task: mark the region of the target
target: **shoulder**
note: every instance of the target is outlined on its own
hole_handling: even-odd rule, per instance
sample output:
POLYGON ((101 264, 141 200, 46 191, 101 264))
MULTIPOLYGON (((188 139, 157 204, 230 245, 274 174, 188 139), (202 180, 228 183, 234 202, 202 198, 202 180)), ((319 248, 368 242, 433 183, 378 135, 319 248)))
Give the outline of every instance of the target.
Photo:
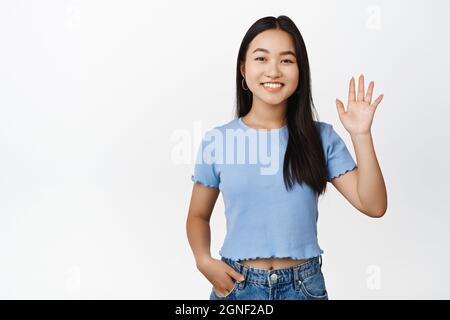
POLYGON ((240 128, 238 118, 234 118, 234 119, 228 121, 222 124, 215 127, 214 128, 213 130, 218 130, 224 132, 228 129, 235 129, 240 128))
POLYGON ((333 128, 332 124, 325 122, 318 121, 314 121, 315 124, 322 138, 328 137, 330 133, 333 129, 333 128))
POLYGON ((318 128, 322 144, 325 150, 328 150, 336 147, 343 142, 341 138, 338 133, 334 129, 332 124, 328 123, 325 122, 315 121, 316 125, 318 128))

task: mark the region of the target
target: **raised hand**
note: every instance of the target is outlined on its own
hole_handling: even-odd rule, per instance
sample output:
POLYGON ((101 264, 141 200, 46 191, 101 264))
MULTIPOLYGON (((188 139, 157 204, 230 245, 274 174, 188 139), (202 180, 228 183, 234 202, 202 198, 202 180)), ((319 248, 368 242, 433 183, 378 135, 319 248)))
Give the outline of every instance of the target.
POLYGON ((336 104, 340 120, 347 131, 351 134, 363 134, 370 133, 370 130, 376 108, 381 101, 384 95, 380 94, 376 100, 372 103, 372 97, 374 85, 374 81, 370 81, 367 92, 365 96, 364 77, 361 73, 359 78, 358 87, 358 95, 355 94, 355 81, 354 77, 351 78, 349 86, 348 104, 345 110, 344 105, 339 99, 336 99, 336 104))

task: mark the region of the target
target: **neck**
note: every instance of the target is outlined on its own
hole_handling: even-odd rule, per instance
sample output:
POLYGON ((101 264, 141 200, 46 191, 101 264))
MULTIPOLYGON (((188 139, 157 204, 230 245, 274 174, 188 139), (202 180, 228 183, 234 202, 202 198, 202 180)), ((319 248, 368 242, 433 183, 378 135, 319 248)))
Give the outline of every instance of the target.
POLYGON ((254 100, 251 109, 248 114, 243 117, 246 123, 258 128, 265 129, 269 129, 280 128, 286 125, 286 102, 275 105, 268 104, 264 102, 258 100, 254 100))

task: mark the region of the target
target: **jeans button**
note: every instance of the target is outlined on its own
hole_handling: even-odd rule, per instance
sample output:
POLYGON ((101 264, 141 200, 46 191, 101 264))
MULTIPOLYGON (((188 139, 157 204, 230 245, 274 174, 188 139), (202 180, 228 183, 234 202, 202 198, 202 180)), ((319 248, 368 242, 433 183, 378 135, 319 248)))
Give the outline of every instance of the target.
POLYGON ((272 281, 276 281, 278 278, 277 274, 272 274, 270 277, 272 281))

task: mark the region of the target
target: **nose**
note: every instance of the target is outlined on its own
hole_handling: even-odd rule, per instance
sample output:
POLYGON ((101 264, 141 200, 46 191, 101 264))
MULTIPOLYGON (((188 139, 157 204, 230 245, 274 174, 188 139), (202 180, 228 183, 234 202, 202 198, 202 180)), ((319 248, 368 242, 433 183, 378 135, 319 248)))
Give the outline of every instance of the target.
POLYGON ((280 74, 277 62, 276 61, 272 61, 274 62, 268 64, 268 69, 266 72, 266 76, 272 78, 272 79, 279 78, 280 76, 280 74))

